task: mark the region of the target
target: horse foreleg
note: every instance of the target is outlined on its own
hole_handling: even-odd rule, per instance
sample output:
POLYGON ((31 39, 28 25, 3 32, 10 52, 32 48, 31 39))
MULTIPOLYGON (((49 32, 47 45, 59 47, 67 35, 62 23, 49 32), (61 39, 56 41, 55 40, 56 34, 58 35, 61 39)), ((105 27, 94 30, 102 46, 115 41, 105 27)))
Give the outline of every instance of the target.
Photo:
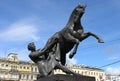
POLYGON ((67 34, 66 38, 67 40, 68 41, 76 44, 75 45, 73 52, 69 55, 69 58, 71 58, 76 54, 78 47, 79 43, 79 39, 76 38, 70 34, 67 34))
MULTIPOLYGON (((91 32, 86 32, 88 33, 83 33, 79 39, 79 41, 82 41, 90 36, 91 36, 95 37, 98 41, 100 43, 104 43, 104 41, 99 37, 95 34, 91 32)), ((79 44, 78 42, 75 46, 74 50, 73 51, 69 56, 69 58, 72 58, 75 54, 77 50, 79 44)))
MULTIPOLYGON (((94 35, 92 33, 88 32, 89 33, 84 33, 79 37, 79 41, 81 41, 87 38, 91 35, 94 35)), ((72 58, 76 53, 79 43, 77 45, 76 43, 74 50, 73 51, 69 56, 69 58, 72 58)))
POLYGON ((81 41, 89 37, 90 36, 91 36, 95 37, 98 41, 100 43, 104 43, 104 41, 99 37, 95 34, 91 32, 87 32, 87 33, 82 34, 80 41, 81 41))
POLYGON ((69 58, 72 58, 76 53, 78 48, 79 42, 77 45, 76 43, 74 50, 73 51, 69 56, 69 58))
POLYGON ((100 37, 95 34, 91 32, 88 32, 88 34, 89 34, 97 39, 99 43, 104 43, 104 42, 100 37))

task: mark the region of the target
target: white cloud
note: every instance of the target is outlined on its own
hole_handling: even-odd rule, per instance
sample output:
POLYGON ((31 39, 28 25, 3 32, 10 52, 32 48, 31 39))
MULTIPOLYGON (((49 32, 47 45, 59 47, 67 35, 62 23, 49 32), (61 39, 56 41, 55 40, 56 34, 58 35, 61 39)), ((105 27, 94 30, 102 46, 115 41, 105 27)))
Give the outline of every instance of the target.
POLYGON ((110 67, 106 69, 106 73, 109 74, 114 74, 112 75, 119 74, 120 74, 120 67, 116 68, 110 67))
POLYGON ((110 57, 106 60, 115 60, 120 58, 116 56, 115 56, 111 57, 110 57))
POLYGON ((112 44, 108 46, 103 50, 103 53, 107 56, 107 60, 115 60, 120 58, 120 54, 118 52, 120 49, 120 44, 112 44))
POLYGON ((25 20, 27 21, 24 20, 22 21, 16 22, 11 24, 10 26, 5 29, 0 31, 1 34, 0 35, 1 40, 4 41, 22 41, 31 40, 31 39, 36 41, 37 40, 40 38, 37 36, 38 29, 35 27, 35 25, 29 21, 25 20))
POLYGON ((77 60, 73 57, 71 60, 69 57, 69 52, 66 57, 68 58, 66 58, 67 60, 67 64, 77 64, 77 60))

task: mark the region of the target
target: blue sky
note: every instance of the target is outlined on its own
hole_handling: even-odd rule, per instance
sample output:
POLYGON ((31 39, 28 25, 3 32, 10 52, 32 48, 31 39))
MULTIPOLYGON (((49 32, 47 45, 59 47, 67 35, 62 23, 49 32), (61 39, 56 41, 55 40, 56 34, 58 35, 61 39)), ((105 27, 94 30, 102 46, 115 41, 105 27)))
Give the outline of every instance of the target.
MULTIPOLYGON (((85 13, 83 17, 82 18, 82 24, 84 28, 85 32, 91 31, 92 32, 98 35, 103 39, 105 43, 103 44, 98 43, 96 39, 92 37, 90 37, 82 42, 80 44, 77 53, 72 60, 67 58, 67 62, 70 63, 82 64, 90 66, 95 66, 99 67, 119 60, 120 58, 120 52, 119 54, 120 46, 120 17, 120 1, 118 0, 66 0, 1 0, 0 3, 0 57, 5 57, 10 53, 17 53, 19 57, 20 60, 28 61, 30 60, 28 56, 29 52, 27 49, 27 44, 30 42, 35 42, 37 48, 43 48, 45 44, 48 39, 49 38, 56 32, 62 29, 66 25, 70 15, 72 11, 78 4, 79 3, 85 4, 87 5, 85 13)), ((103 68, 101 68, 105 70, 108 72, 116 71, 116 73, 120 71, 120 63, 113 65, 103 68)))

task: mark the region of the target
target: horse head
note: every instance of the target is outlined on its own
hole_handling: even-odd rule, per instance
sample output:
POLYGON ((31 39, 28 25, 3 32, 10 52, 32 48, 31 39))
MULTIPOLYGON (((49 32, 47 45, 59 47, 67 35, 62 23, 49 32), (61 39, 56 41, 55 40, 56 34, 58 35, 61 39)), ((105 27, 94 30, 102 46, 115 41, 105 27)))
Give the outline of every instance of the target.
POLYGON ((75 22, 79 22, 80 20, 80 19, 84 13, 85 11, 86 5, 78 4, 78 5, 73 11, 70 17, 69 22, 72 22, 70 21, 75 22))
POLYGON ((83 15, 84 11, 85 12, 86 5, 84 5, 78 4, 78 5, 73 11, 74 14, 77 15, 81 15, 79 16, 83 15))

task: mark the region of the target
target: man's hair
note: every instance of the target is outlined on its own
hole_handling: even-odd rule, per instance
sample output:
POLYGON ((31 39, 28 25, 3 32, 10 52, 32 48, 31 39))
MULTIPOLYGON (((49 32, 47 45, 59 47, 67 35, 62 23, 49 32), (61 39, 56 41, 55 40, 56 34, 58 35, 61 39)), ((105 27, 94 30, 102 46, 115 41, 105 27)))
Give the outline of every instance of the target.
POLYGON ((34 42, 32 42, 28 44, 28 50, 35 50, 35 46, 34 42))

